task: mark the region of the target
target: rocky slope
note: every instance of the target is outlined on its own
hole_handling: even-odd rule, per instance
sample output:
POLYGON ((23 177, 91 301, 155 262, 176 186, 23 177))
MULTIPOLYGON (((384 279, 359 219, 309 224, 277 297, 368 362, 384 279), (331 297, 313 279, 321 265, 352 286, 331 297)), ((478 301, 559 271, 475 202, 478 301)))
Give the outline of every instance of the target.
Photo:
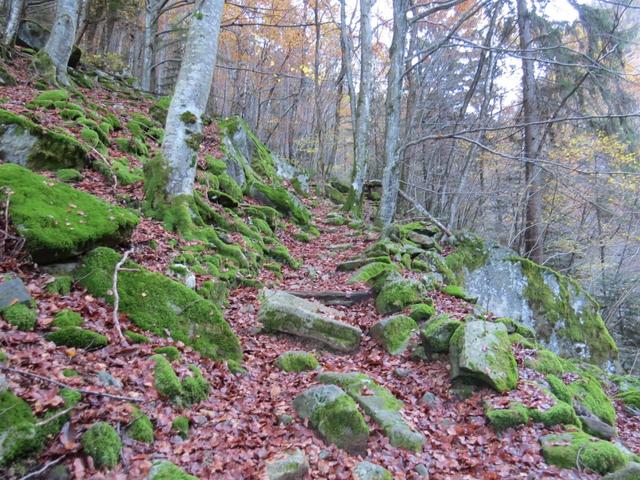
POLYGON ((592 301, 574 281, 464 234, 446 239, 438 228, 424 221, 399 224, 383 234, 341 213, 318 193, 325 190, 336 203, 341 201, 340 184, 307 191, 304 178, 277 161, 239 118, 209 121, 200 150, 195 214, 186 219, 180 210, 161 223, 153 218, 154 156, 161 140, 167 101, 148 98, 111 78, 75 71, 76 91, 47 90, 29 78, 26 57, 3 67, 18 83, 0 88, 1 279, 0 465, 3 477, 17 478, 42 469, 43 478, 357 478, 595 478, 615 472, 611 478, 636 478, 640 451, 640 380, 616 374, 616 349, 592 301))

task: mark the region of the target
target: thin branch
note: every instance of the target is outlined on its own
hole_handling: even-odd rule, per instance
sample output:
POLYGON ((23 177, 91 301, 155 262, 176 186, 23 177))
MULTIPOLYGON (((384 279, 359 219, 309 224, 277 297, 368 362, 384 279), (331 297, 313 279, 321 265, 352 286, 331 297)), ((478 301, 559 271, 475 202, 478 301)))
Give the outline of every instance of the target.
POLYGON ((55 414, 54 415, 43 420, 35 423, 35 426, 40 427, 45 425, 59 418, 64 416, 73 410, 74 407, 70 407, 68 408, 63 410, 55 414))
POLYGON ((113 315, 113 321, 116 328, 117 333, 124 345, 128 345, 128 343, 122 332, 121 326, 119 320, 119 315, 118 311, 119 309, 120 297, 118 291, 118 274, 121 268, 126 261, 129 255, 133 252, 133 247, 125 252, 123 256, 117 264, 116 264, 113 275, 112 290, 114 298, 113 315))
POLYGON ((63 454, 63 455, 51 461, 47 462, 44 466, 39 469, 28 474, 20 478, 19 480, 27 480, 32 478, 36 478, 45 472, 50 468, 55 465, 59 463, 66 458, 67 454, 63 454))

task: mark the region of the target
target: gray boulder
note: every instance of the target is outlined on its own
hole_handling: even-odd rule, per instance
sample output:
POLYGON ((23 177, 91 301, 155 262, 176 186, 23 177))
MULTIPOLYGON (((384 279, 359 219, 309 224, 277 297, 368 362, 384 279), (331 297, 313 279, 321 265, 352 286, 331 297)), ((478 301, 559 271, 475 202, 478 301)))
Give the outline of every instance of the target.
POLYGON ((308 460, 302 451, 298 449, 286 452, 283 456, 268 463, 266 468, 268 480, 301 480, 305 478, 310 468, 308 460))
POLYGON ((299 298, 286 292, 265 290, 264 297, 258 316, 259 321, 263 324, 265 332, 279 332, 317 341, 334 350, 348 352, 356 350, 360 343, 362 333, 359 328, 335 319, 341 313, 318 302, 314 302, 299 298))
POLYGON ((616 472, 610 473, 604 476, 601 480, 636 480, 640 479, 640 463, 629 462, 626 466, 616 472))
POLYGON ((505 392, 516 387, 518 379, 518 370, 505 324, 474 320, 465 323, 463 327, 458 328, 450 340, 450 360, 452 381, 457 379, 479 381, 487 384, 499 392, 505 392))
POLYGON ((393 355, 399 354, 406 350, 410 339, 413 333, 418 327, 416 322, 411 317, 404 315, 398 315, 385 318, 374 324, 370 331, 371 336, 382 345, 387 352, 393 355))
MULTIPOLYGON (((25 20, 21 22, 18 30, 16 40, 16 44, 23 47, 27 47, 37 51, 44 47, 50 35, 50 30, 36 22, 31 20, 25 20)), ((69 67, 76 68, 79 64, 82 53, 81 49, 74 45, 68 64, 69 67)))
POLYGON ((0 282, 0 309, 18 303, 29 303, 32 298, 21 279, 14 277, 8 277, 0 282))
POLYGON ((362 461, 357 465, 353 471, 353 476, 355 480, 393 480, 393 477, 389 471, 384 468, 380 466, 367 461, 362 461))

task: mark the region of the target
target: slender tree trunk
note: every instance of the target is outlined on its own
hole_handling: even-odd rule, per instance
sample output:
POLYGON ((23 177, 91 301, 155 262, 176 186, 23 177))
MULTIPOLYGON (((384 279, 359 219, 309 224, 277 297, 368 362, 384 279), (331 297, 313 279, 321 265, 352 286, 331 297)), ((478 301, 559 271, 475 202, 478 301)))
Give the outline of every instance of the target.
POLYGON ((342 60, 345 68, 345 72, 347 83, 351 116, 352 128, 355 128, 356 97, 353 77, 351 52, 352 48, 349 32, 347 31, 346 18, 346 11, 345 0, 340 0, 340 41, 342 60))
POLYGON ((67 67, 72 51, 76 35, 76 31, 80 5, 80 0, 58 0, 56 7, 56 15, 50 36, 45 46, 36 56, 34 60, 34 65, 37 71, 49 81, 60 84, 67 87, 70 83, 67 73, 67 67))
POLYGON ((10 5, 9 16, 6 26, 3 39, 3 45, 6 47, 12 47, 15 41, 24 5, 24 0, 12 0, 10 5))
POLYGON ((527 7, 526 0, 517 0, 517 9, 520 44, 520 49, 522 53, 522 89, 524 120, 525 125, 524 138, 525 176, 526 187, 525 210, 524 252, 531 260, 541 263, 543 255, 542 197, 542 186, 541 169, 535 162, 535 156, 539 146, 539 126, 530 124, 539 120, 534 70, 535 66, 530 50, 532 41, 531 18, 527 7))
POLYGON ((152 67, 154 63, 154 44, 157 31, 157 0, 146 0, 145 5, 145 21, 143 45, 143 58, 142 65, 141 86, 144 91, 151 91, 152 81, 151 82, 152 72, 152 67))
POLYGON ((387 91, 385 103, 384 165, 382 184, 383 191, 378 214, 378 221, 385 226, 390 224, 393 220, 396 208, 400 181, 399 174, 399 167, 398 144, 400 129, 401 92, 405 45, 408 26, 406 16, 406 12, 408 8, 408 0, 393 0, 393 35, 390 50, 390 65, 387 80, 387 91))
POLYGON ((166 194, 170 199, 182 195, 192 195, 196 169, 197 153, 201 139, 202 123, 201 117, 206 107, 210 93, 216 60, 219 32, 224 0, 201 0, 192 16, 186 47, 174 93, 168 112, 165 129, 165 135, 162 147, 162 154, 169 167, 169 176, 166 187, 166 194))
POLYGON ((370 108, 373 80, 373 61, 372 42, 371 9, 374 0, 360 0, 360 42, 361 58, 360 81, 355 118, 354 153, 354 164, 351 189, 348 200, 345 206, 345 210, 355 209, 359 211, 364 184, 367 175, 369 148, 370 108))

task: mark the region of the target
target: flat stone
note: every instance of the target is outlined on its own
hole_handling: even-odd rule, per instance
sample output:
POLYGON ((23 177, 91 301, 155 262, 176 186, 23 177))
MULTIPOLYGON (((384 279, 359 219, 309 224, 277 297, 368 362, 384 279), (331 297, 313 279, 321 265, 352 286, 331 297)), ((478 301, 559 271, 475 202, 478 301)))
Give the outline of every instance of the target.
POLYGON ((307 474, 310 468, 308 460, 302 451, 298 449, 286 452, 279 458, 268 463, 266 468, 268 480, 302 480, 307 474))
POLYGON ((640 479, 640 463, 630 462, 624 467, 616 472, 610 473, 603 477, 602 480, 636 480, 640 479))
POLYGON ((264 326, 263 332, 281 332, 317 341, 337 351, 350 352, 355 350, 359 347, 362 333, 359 328, 332 318, 342 315, 336 310, 325 306, 320 303, 299 298, 286 292, 265 290, 264 299, 258 314, 258 319, 264 326))
POLYGON ((33 299, 27 290, 25 285, 19 277, 14 277, 5 280, 0 283, 0 309, 17 303, 28 303, 33 299))
POLYGON ((435 247, 436 243, 437 243, 433 237, 421 234, 412 230, 407 236, 409 240, 423 247, 427 248, 431 248, 435 247))
POLYGON ((362 461, 357 465, 353 471, 353 476, 354 480, 393 480, 393 477, 389 471, 384 468, 380 466, 367 461, 362 461))
POLYGON ((582 424, 584 431, 597 437, 607 440, 614 438, 617 435, 616 428, 604 422, 594 415, 577 415, 582 424))
POLYGON ((101 371, 97 373, 97 377, 100 383, 104 386, 109 387, 113 387, 119 390, 123 389, 123 385, 121 381, 114 377, 109 373, 105 371, 101 371))
POLYGON ((499 392, 505 392, 516 387, 518 379, 518 369, 506 328, 504 324, 475 320, 466 322, 463 326, 457 329, 450 341, 450 352, 451 376, 452 380, 473 380, 482 382, 490 386, 499 392))

